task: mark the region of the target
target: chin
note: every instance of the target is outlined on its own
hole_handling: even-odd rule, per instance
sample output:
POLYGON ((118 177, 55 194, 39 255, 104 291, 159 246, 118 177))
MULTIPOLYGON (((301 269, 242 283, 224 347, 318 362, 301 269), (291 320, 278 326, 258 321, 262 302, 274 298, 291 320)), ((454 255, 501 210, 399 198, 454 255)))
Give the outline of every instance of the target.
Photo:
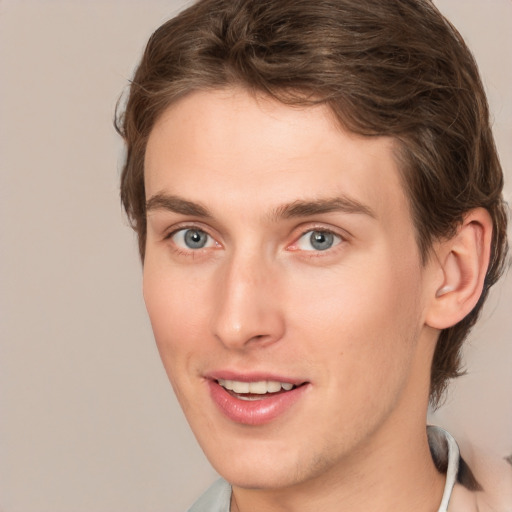
POLYGON ((314 477, 316 472, 321 472, 321 464, 309 463, 307 454, 300 452, 300 443, 298 439, 290 439, 286 442, 273 440, 253 439, 241 439, 235 440, 231 438, 219 443, 209 442, 201 445, 207 457, 214 468, 221 476, 233 486, 248 489, 282 489, 291 487, 303 481, 314 477))
POLYGON ((292 468, 275 468, 280 465, 280 461, 274 461, 272 469, 264 466, 256 467, 253 466, 249 467, 240 468, 236 470, 232 468, 226 469, 224 468, 218 473, 233 486, 246 489, 259 489, 274 490, 288 488, 293 486, 301 480, 292 468))

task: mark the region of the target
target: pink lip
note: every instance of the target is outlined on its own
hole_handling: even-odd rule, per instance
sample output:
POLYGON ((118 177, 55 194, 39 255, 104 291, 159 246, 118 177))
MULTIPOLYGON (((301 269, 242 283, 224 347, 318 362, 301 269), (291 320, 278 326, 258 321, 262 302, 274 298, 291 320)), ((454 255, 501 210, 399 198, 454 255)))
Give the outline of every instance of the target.
MULTIPOLYGON (((265 424, 270 422, 290 409, 303 395, 306 390, 309 386, 305 384, 286 392, 280 393, 272 396, 250 401, 240 399, 232 395, 226 390, 218 384, 217 380, 209 378, 208 383, 211 397, 213 401, 224 415, 234 422, 242 424, 255 426, 265 424)), ((237 375, 236 378, 231 377, 231 380, 247 381, 270 380, 275 380, 283 382, 290 382, 290 379, 282 379, 257 376, 257 378, 237 375)), ((229 379, 228 374, 223 372, 220 378, 229 379)))

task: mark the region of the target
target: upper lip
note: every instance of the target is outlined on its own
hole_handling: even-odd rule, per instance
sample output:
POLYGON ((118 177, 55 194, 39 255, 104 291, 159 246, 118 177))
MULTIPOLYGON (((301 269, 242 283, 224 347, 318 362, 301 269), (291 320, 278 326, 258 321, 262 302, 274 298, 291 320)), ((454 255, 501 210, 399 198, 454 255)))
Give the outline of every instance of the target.
POLYGON ((244 382, 274 381, 281 382, 290 383, 297 386, 307 382, 307 380, 300 378, 288 376, 281 374, 266 372, 243 372, 225 369, 227 370, 221 370, 209 372, 203 376, 208 379, 213 380, 228 380, 244 382))

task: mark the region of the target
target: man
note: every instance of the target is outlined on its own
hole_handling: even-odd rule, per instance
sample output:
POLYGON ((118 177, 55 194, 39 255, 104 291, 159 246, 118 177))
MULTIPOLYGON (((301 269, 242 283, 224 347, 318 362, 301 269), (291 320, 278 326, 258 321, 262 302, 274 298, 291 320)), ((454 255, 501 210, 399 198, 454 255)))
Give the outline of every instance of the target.
POLYGON ((460 458, 455 440, 442 430, 426 426, 427 403, 438 404, 449 379, 460 374, 460 347, 503 267, 506 251, 506 212, 501 195, 503 179, 490 128, 488 108, 476 66, 461 37, 428 0, 355 1, 351 0, 202 0, 159 28, 150 40, 134 78, 119 129, 128 145, 121 190, 123 203, 137 233, 144 270, 144 296, 161 357, 182 408, 206 456, 222 477, 194 506, 192 511, 432 511, 481 510, 488 501, 477 474, 460 458))

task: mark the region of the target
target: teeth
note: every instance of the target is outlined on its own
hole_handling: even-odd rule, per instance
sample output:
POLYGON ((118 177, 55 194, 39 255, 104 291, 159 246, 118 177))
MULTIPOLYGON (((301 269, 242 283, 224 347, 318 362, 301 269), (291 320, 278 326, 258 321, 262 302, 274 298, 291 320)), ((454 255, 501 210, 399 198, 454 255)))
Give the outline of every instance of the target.
MULTIPOLYGON (((259 381, 257 382, 253 382, 249 383, 248 388, 249 386, 249 392, 252 394, 265 394, 267 391, 267 382, 265 381, 259 381)), ((280 389, 280 385, 278 390, 279 391, 280 389)))
POLYGON ((250 385, 248 382, 231 381, 232 383, 232 387, 231 389, 236 393, 249 393, 250 385))
MULTIPOLYGON (((274 392, 278 392, 281 391, 282 385, 282 383, 275 381, 267 381, 266 384, 266 391, 270 393, 274 392)), ((251 383, 251 392, 253 387, 251 383)))
POLYGON ((223 379, 219 379, 218 382, 221 386, 238 394, 244 394, 248 393, 253 394, 262 394, 279 392, 282 389, 289 391, 295 386, 290 383, 274 381, 267 381, 245 382, 223 379))

